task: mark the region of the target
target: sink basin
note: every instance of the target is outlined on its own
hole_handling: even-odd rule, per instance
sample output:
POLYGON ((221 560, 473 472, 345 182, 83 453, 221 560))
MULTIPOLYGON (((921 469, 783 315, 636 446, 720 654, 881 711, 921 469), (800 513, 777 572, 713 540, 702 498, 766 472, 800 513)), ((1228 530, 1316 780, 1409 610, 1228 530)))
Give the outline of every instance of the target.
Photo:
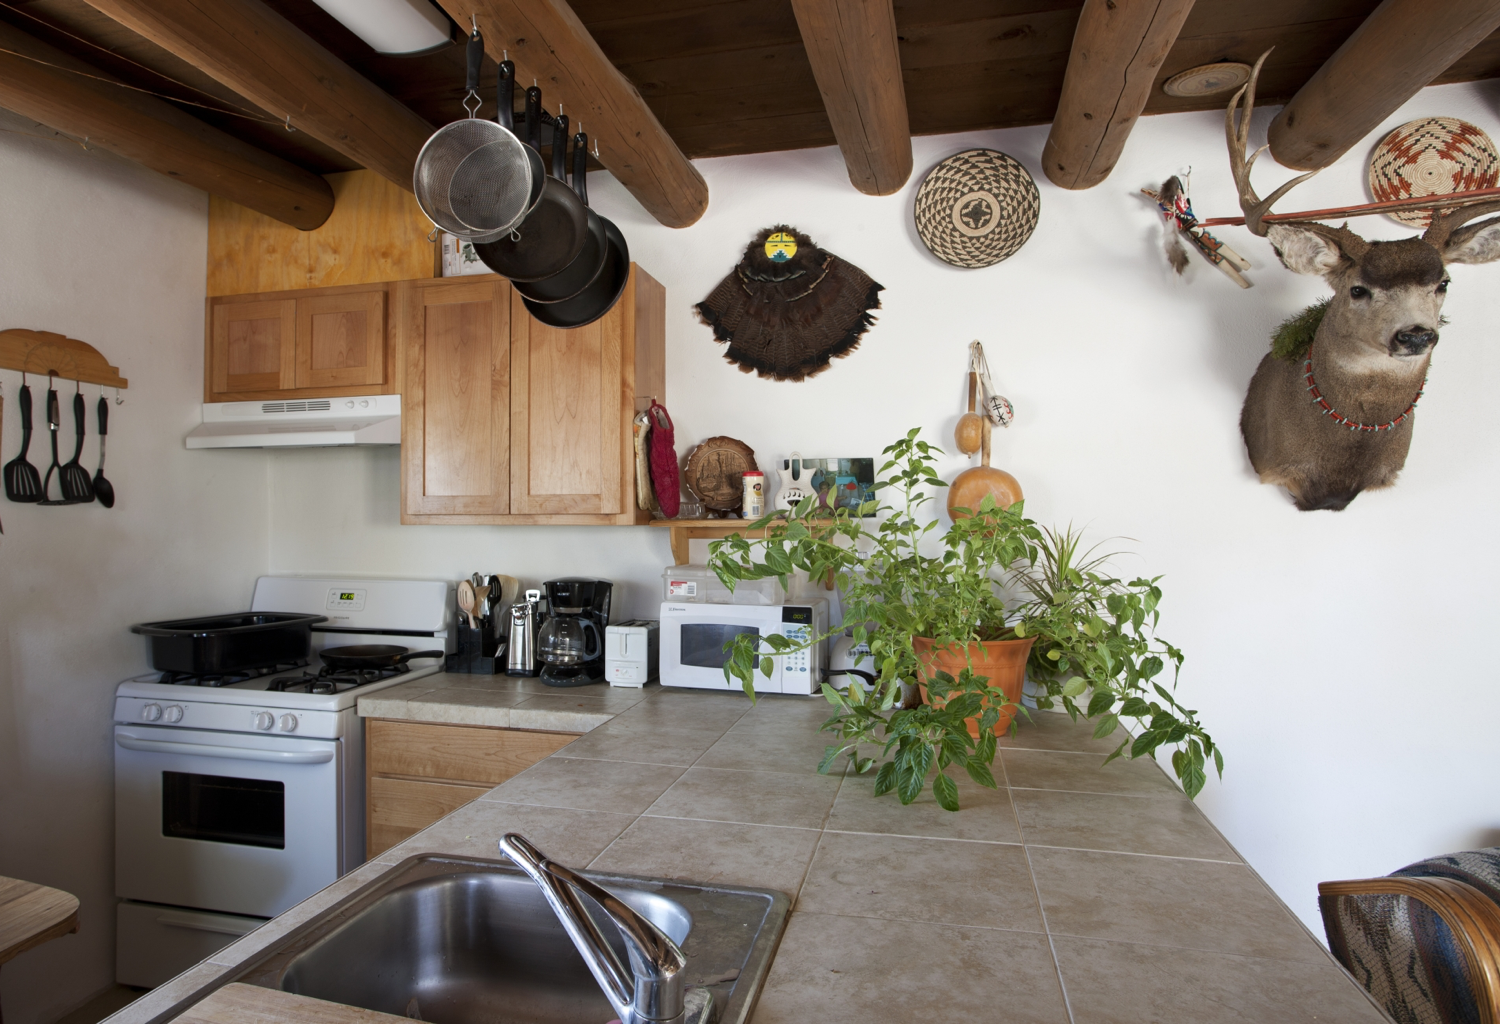
MULTIPOLYGON (((393 871, 287 935, 227 981, 234 980, 439 1024, 605 1024, 616 1015, 535 883, 508 862, 426 855, 408 859, 393 871)), ((790 902, 781 892, 588 872, 588 877, 613 892, 672 936, 687 956, 686 985, 708 988, 713 993, 716 1024, 741 1024, 749 1015, 784 925, 790 902)), ((623 960, 626 948, 604 912, 585 897, 590 911, 623 960)))

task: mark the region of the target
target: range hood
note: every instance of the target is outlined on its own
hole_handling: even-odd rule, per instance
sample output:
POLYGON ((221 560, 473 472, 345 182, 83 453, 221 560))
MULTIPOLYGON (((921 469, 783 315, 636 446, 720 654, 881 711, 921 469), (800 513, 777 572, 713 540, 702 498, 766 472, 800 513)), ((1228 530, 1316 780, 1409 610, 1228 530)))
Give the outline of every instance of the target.
POLYGON ((245 448, 324 447, 356 445, 398 445, 400 441, 400 395, 377 395, 349 397, 248 402, 204 403, 202 424, 186 435, 186 448, 245 448))

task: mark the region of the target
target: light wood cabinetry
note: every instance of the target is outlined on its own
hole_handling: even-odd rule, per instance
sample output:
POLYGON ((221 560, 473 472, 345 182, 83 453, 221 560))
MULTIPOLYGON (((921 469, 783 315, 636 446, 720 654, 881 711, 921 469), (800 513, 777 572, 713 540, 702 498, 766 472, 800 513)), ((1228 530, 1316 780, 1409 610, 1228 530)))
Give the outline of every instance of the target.
POLYGON ((665 289, 634 265, 625 294, 607 316, 574 331, 550 328, 533 319, 507 282, 496 276, 404 282, 396 286, 392 305, 403 366, 402 523, 472 523, 639 524, 651 518, 636 506, 631 420, 656 397, 664 400, 665 289))
POLYGON ((387 329, 388 284, 379 284, 212 298, 208 299, 205 400, 210 402, 393 393, 397 389, 387 329))
POLYGON ((366 721, 366 757, 367 857, 374 857, 573 741, 576 734, 370 719, 366 721))

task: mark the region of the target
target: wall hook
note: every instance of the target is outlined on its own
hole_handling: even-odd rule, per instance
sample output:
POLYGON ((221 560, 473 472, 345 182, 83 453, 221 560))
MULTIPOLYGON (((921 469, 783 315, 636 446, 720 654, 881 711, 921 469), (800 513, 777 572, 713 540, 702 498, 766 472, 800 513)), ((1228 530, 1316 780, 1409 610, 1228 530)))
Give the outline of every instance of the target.
POLYGON ((118 406, 123 404, 123 399, 120 394, 120 389, 115 387, 115 404, 118 406))

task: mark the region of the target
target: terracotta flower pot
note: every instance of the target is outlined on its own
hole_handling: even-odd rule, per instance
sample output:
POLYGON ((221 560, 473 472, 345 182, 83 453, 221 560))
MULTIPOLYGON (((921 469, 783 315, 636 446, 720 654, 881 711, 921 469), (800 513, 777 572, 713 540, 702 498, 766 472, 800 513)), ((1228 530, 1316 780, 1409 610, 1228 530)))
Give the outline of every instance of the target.
MULTIPOLYGON (((994 727, 995 735, 1001 735, 1008 729, 1014 715, 1014 705, 1020 704, 1027 660, 1036 637, 1010 640, 974 642, 968 645, 967 657, 963 647, 937 648, 930 638, 914 637, 912 643, 921 668, 921 691, 925 702, 927 698, 926 679, 940 671, 945 671, 957 679, 964 668, 970 667, 975 675, 988 677, 988 686, 1000 689, 1006 696, 1009 705, 999 709, 1000 716, 994 727)), ((967 721, 970 736, 977 738, 979 734, 977 717, 967 721)))

